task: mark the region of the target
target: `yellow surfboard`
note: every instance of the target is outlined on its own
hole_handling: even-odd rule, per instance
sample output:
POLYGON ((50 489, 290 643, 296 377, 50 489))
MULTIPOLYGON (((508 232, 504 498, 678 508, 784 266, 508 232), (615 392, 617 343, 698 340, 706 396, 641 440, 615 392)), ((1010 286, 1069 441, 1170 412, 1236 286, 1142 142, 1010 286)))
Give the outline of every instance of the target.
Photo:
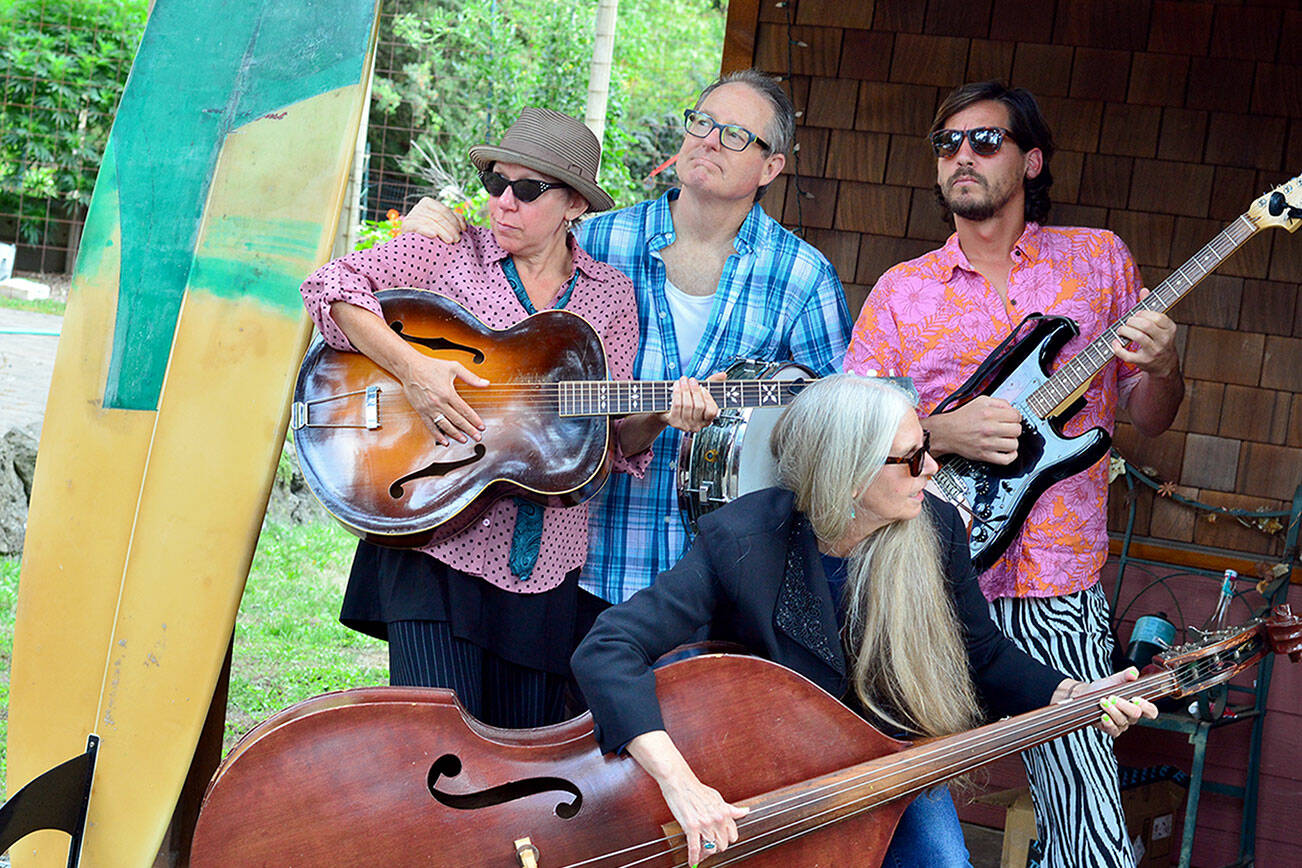
MULTIPOLYGON (((284 437, 294 374, 311 330, 296 292, 301 279, 329 256, 371 70, 378 5, 354 0, 231 0, 218 4, 157 0, 125 90, 93 196, 68 303, 40 442, 17 604, 9 713, 8 793, 85 750, 88 733, 101 736, 81 859, 87 866, 147 866, 159 849, 190 763, 227 647, 284 437)), ((69 835, 47 830, 24 837, 10 851, 15 867, 66 865, 69 835)))

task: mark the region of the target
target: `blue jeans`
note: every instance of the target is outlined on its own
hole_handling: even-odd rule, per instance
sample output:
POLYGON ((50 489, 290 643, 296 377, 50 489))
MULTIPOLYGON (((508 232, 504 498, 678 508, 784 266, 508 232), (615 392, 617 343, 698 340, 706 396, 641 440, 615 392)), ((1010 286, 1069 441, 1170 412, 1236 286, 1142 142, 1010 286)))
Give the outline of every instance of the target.
POLYGON ((943 787, 919 795, 902 814, 883 861, 883 868, 972 868, 954 805, 948 789, 943 787))

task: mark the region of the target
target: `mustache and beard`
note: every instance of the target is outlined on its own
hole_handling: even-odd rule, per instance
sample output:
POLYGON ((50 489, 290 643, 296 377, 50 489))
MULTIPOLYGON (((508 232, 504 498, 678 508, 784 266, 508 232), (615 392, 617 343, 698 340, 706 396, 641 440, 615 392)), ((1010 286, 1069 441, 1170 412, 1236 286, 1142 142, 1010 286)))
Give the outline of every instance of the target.
POLYGON ((1010 200, 1015 190, 1010 184, 1006 189, 992 188, 988 179, 971 169, 959 167, 942 185, 937 185, 937 193, 947 208, 955 215, 974 222, 980 222, 991 218, 1010 200), (955 182, 964 179, 969 179, 975 182, 975 187, 969 185, 955 192, 955 182))

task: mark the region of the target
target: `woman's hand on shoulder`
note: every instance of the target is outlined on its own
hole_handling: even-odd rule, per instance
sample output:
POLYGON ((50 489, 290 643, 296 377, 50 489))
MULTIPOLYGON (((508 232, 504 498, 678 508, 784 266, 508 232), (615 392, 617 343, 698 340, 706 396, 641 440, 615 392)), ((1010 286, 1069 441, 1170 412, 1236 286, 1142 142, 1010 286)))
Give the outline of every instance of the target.
POLYGON ((449 244, 456 244, 466 227, 466 221, 457 213, 439 201, 430 197, 424 197, 402 218, 401 225, 402 232, 413 232, 426 237, 439 239, 449 244))
POLYGON ((665 731, 659 730, 638 735, 628 743, 626 750, 656 781, 673 816, 683 830, 688 852, 688 864, 695 867, 702 858, 722 853, 739 837, 737 821, 748 814, 750 809, 728 804, 716 790, 701 783, 665 731))

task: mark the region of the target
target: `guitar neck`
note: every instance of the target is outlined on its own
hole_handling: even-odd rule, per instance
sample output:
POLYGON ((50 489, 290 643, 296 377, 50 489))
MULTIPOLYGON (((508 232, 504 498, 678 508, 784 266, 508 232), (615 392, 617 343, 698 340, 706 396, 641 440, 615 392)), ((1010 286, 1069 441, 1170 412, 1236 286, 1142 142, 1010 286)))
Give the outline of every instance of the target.
MULTIPOLYGON (((670 409, 674 381, 568 381, 559 383, 559 416, 621 415, 665 412, 670 409)), ((755 407, 785 407, 808 382, 804 380, 765 380, 700 381, 721 409, 755 407)))
POLYGON ((1121 318, 1101 333, 1029 396, 1028 405, 1041 419, 1051 415, 1070 397, 1083 388, 1113 357, 1111 345, 1118 337, 1118 329, 1134 312, 1146 310, 1164 313, 1189 292, 1260 229, 1247 213, 1227 226, 1206 245, 1121 318))

